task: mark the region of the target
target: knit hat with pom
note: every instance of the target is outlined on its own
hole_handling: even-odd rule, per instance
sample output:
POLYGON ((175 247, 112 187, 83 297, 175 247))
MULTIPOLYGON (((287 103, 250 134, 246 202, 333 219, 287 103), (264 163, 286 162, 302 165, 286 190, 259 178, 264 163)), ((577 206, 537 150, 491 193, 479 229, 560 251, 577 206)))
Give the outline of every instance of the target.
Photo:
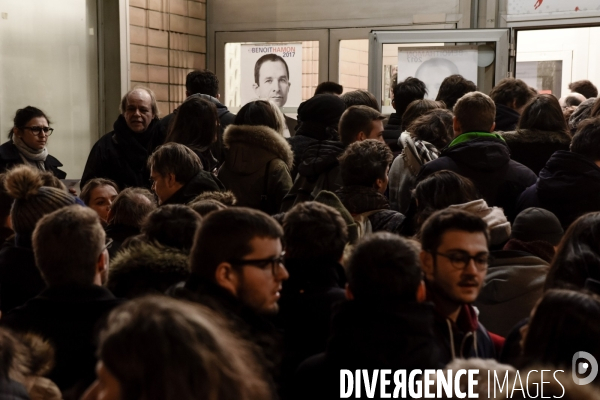
POLYGON ((14 232, 21 235, 33 233, 37 222, 45 215, 66 206, 76 204, 76 197, 63 190, 51 187, 43 186, 43 181, 39 171, 26 165, 20 165, 6 172, 5 188, 9 195, 15 199, 10 213, 14 232))

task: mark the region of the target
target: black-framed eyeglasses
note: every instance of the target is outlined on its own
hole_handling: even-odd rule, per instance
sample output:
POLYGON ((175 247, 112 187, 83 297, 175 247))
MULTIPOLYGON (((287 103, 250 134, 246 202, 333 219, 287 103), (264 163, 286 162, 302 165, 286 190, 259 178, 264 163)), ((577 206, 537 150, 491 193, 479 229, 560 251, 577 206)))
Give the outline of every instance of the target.
POLYGON ((110 248, 112 248, 111 247, 113 243, 113 239, 109 238, 108 237, 103 248, 102 247, 102 251, 106 250, 110 248))
POLYGON ((34 126, 30 127, 24 127, 21 129, 26 129, 31 130, 34 136, 39 136, 43 131, 48 137, 52 134, 54 129, 50 127, 34 126))
POLYGON ((263 269, 270 265, 273 276, 277 276, 280 266, 284 265, 285 255, 285 251, 277 257, 268 258, 264 259, 237 259, 229 260, 228 262, 233 265, 242 266, 246 265, 251 266, 257 267, 263 269))
POLYGON ((473 260, 475 264, 477 270, 482 271, 487 270, 489 263, 492 263, 493 257, 488 253, 479 253, 474 256, 472 256, 465 251, 456 250, 450 253, 442 253, 433 251, 429 251, 430 254, 441 256, 448 259, 453 267, 458 270, 463 270, 467 267, 471 260, 473 260))

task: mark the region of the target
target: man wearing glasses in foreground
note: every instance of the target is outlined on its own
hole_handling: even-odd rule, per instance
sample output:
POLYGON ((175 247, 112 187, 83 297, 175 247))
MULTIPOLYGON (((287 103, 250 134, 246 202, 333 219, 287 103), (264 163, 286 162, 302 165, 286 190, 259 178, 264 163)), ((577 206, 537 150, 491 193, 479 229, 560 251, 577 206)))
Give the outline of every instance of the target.
POLYGON ((447 363, 456 358, 493 358, 495 354, 494 342, 486 329, 479 323, 476 310, 471 304, 477 299, 486 275, 490 257, 488 249, 489 235, 487 225, 482 219, 475 215, 461 210, 446 209, 433 214, 424 224, 421 232, 422 250, 420 258, 426 281, 428 300, 434 303, 436 310, 435 331, 442 346, 442 362, 447 363))

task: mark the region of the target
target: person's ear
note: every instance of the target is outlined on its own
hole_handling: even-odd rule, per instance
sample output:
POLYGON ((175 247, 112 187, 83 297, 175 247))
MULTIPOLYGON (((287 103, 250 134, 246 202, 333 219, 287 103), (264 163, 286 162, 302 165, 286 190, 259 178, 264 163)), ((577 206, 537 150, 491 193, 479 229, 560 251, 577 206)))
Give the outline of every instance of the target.
POLYGON ((379 191, 382 189, 385 183, 385 181, 383 179, 379 178, 377 178, 373 186, 374 188, 375 189, 379 191))
POLYGON ((494 132, 495 131, 496 123, 494 122, 491 127, 490 130, 490 132, 494 132))
POLYGON ((347 282, 345 288, 345 293, 346 299, 350 300, 354 300, 354 296, 349 287, 349 285, 347 282))
POLYGON ((255 92, 255 94, 258 98, 259 94, 259 85, 255 83, 254 82, 252 86, 255 92))
POLYGON ((104 285, 107 281, 108 277, 109 263, 109 254, 107 249, 104 249, 98 257, 96 265, 96 274, 95 283, 99 285, 104 285))
POLYGON ((417 302, 420 303, 424 302, 426 299, 426 286, 424 281, 422 279, 417 289, 416 298, 417 302))
POLYGON ((239 295, 238 294, 238 290, 239 280, 238 272, 234 270, 232 265, 226 262, 222 262, 222 263, 218 265, 215 274, 215 280, 218 285, 227 290, 235 296, 239 295))
POLYGON ((220 99, 220 93, 217 93, 216 97, 219 101, 220 99))
POLYGON ((170 188, 174 186, 177 182, 175 175, 176 174, 170 173, 169 172, 166 176, 166 182, 168 187, 170 188))
POLYGON ((186 93, 186 97, 192 96, 191 95, 191 93, 187 90, 184 92, 186 93))
POLYGON ((455 137, 459 136, 462 132, 462 128, 461 125, 456 116, 454 116, 453 119, 453 127, 454 135, 455 137))
POLYGON ((422 250, 420 254, 421 267, 424 273, 426 278, 429 280, 433 279, 434 268, 434 264, 433 255, 430 253, 426 251, 422 250))
POLYGON ((361 131, 357 136, 357 140, 355 141, 363 141, 367 139, 367 137, 364 132, 361 131))

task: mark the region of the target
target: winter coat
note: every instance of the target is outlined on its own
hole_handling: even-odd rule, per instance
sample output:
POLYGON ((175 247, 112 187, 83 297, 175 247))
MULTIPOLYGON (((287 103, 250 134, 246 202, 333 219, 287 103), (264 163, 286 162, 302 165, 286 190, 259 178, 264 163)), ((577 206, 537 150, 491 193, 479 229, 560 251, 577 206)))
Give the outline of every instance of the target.
POLYGON ((517 214, 516 209, 516 204, 519 197, 524 190, 535 182, 537 177, 530 169, 517 162, 510 159, 509 149, 499 135, 494 134, 473 132, 461 134, 446 148, 442 152, 439 158, 428 163, 423 166, 417 178, 417 183, 435 172, 443 170, 450 170, 470 179, 489 206, 502 207, 509 221, 513 221, 517 214))
POLYGON ((291 147, 293 154, 293 167, 291 171, 292 180, 296 179, 298 171, 297 169, 301 162, 304 153, 308 148, 310 146, 320 141, 340 141, 339 136, 335 130, 328 128, 321 124, 310 122, 304 122, 299 125, 294 136, 287 139, 291 147))
POLYGON ((55 350, 55 366, 48 376, 63 392, 75 386, 80 388, 90 384, 95 379, 96 353, 96 333, 97 324, 115 307, 123 302, 117 299, 105 288, 94 285, 74 286, 51 287, 46 289, 40 294, 23 305, 4 315, 0 321, 0 325, 7 327, 19 332, 34 332, 53 343, 55 350))
POLYGON ((0 377, 0 400, 31 400, 25 388, 22 384, 12 380, 7 380, 0 377))
POLYGON ((396 113, 392 113, 389 118, 388 122, 384 128, 383 137, 386 144, 387 144, 396 158, 402 152, 403 148, 403 144, 400 140, 400 136, 402 132, 402 121, 401 117, 396 113))
MULTIPOLYGON (((437 369, 443 367, 438 340, 434 334, 434 309, 429 303, 408 303, 397 301, 364 302, 364 300, 352 300, 341 304, 333 318, 331 335, 325 353, 310 358, 301 364, 295 376, 293 389, 294 399, 319 399, 328 400, 340 398, 340 369, 357 370, 390 369, 394 371, 400 369, 407 369, 407 377, 413 369, 437 369)), ((380 399, 379 384, 374 398, 380 399)))
POLYGON ((344 206, 352 215, 359 226, 359 238, 370 232, 387 231, 393 233, 400 233, 405 219, 404 215, 396 211, 391 210, 388 202, 384 195, 372 188, 360 186, 348 186, 341 189, 336 193, 344 206))
POLYGON ((160 137, 159 120, 152 120, 146 131, 142 133, 135 133, 128 126, 123 115, 119 115, 113 126, 114 130, 101 137, 94 145, 91 150, 85 167, 80 185, 82 187, 92 178, 106 178, 115 181, 121 190, 127 187, 140 187, 151 188, 150 172, 147 166, 148 157, 165 139, 160 137))
MULTIPOLYGON (((211 102, 216 105, 220 126, 217 136, 217 141, 210 146, 210 151, 217 161, 217 165, 219 165, 224 161, 225 155, 225 150, 223 144, 223 133, 226 128, 235 121, 235 114, 233 114, 217 99, 211 96, 204 94, 194 94, 187 98, 189 98, 194 96, 202 98, 211 102)), ((174 109, 173 113, 167 115, 161 119, 159 128, 161 131, 161 137, 166 138, 170 127, 174 120, 178 109, 174 109)), ((208 171, 212 171, 212 166, 204 164, 205 160, 203 160, 204 169, 208 171)))
POLYGON ((555 151, 561 150, 568 151, 571 143, 571 136, 563 132, 553 132, 524 129, 520 129, 512 132, 498 132, 505 140, 509 148, 511 159, 520 163, 531 169, 537 176, 555 151))
POLYGON ((228 190, 234 193, 237 200, 237 206, 249 207, 262 210, 273 215, 279 212, 283 198, 292 186, 290 171, 293 161, 293 154, 287 141, 276 131, 266 126, 238 126, 232 125, 224 133, 224 144, 228 150, 226 158, 218 173, 218 177, 228 190))
POLYGON ((495 246, 502 245, 509 240, 511 232, 511 226, 506 217, 502 209, 497 207, 489 207, 483 198, 471 202, 449 206, 448 208, 462 210, 474 213, 483 219, 487 223, 490 234, 490 246, 495 246))
MULTIPOLYGON (((17 165, 25 164, 17 147, 11 139, 0 146, 0 173, 3 173, 17 165)), ((52 173, 56 177, 60 179, 66 179, 67 174, 58 168, 64 166, 59 160, 49 154, 44 162, 45 171, 52 173)))
POLYGON ((543 289, 546 277, 550 267, 548 262, 528 252, 510 250, 492 251, 493 259, 489 266, 485 281, 475 305, 480 310, 480 319, 485 326, 493 332, 506 337, 514 325, 524 318, 528 317, 532 309, 543 294, 543 289))
POLYGON ((519 113, 513 109, 507 106, 500 104, 496 103, 495 130, 498 131, 514 131, 518 124, 520 117, 519 113))
POLYGON ((391 208, 404 214, 408 211, 412 198, 411 191, 416 187, 416 179, 423 164, 438 158, 439 152, 434 146, 427 142, 419 140, 413 140, 408 132, 403 132, 398 139, 398 145, 403 149, 398 157, 395 158, 389 170, 389 198, 391 208))
POLYGON ((342 187, 338 158, 346 148, 340 141, 333 141, 325 140, 312 143, 304 152, 297 167, 298 173, 292 187, 283 200, 281 211, 284 212, 289 211, 293 206, 302 202, 314 200, 322 190, 334 192, 342 187))
POLYGON ((133 244, 121 250, 114 259, 111 259, 107 287, 115 296, 129 299, 148 294, 164 294, 167 289, 173 285, 186 280, 190 276, 189 257, 184 251, 151 243, 142 242, 133 244))
POLYGON ((552 156, 540 173, 539 179, 521 194, 518 204, 518 212, 530 207, 540 207, 548 210, 555 214, 565 231, 571 223, 580 216, 586 213, 600 210, 600 168, 592 160, 575 153, 564 151, 557 151, 552 156))
POLYGON ((188 182, 165 201, 161 204, 162 206, 170 204, 187 204, 194 200, 199 195, 205 192, 216 191, 225 191, 225 186, 211 173, 207 171, 201 170, 192 180, 188 182))

